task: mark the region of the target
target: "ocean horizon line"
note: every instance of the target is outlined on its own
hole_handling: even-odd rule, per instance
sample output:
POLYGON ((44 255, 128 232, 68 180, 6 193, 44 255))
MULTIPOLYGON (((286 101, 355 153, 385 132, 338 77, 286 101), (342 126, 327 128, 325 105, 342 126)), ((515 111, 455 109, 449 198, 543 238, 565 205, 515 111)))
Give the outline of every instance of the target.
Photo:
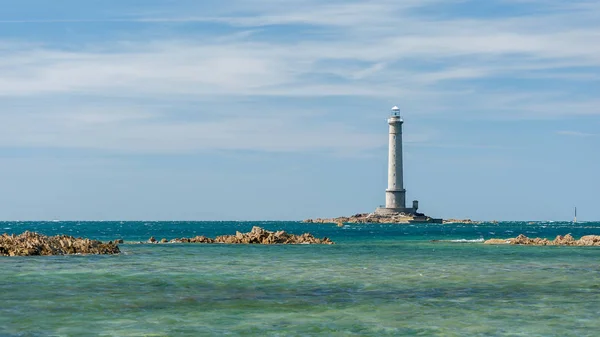
MULTIPOLYGON (((235 220, 209 219, 173 219, 169 220, 159 219, 104 219, 100 220, 96 219, 32 219, 22 220, 0 219, 0 223, 13 222, 219 222, 238 223, 261 222, 279 222, 302 223, 307 219, 293 220, 271 219, 257 219, 235 220)), ((600 222, 600 220, 583 220, 579 219, 575 222, 572 219, 568 220, 564 219, 556 220, 533 220, 529 219, 523 220, 488 220, 468 219, 475 222, 482 223, 494 223, 498 222, 507 223, 532 222, 538 223, 542 222, 565 223, 574 223, 600 222)), ((404 223, 383 223, 381 224, 392 225, 396 224, 401 225, 407 225, 404 223)), ((462 220, 464 219, 445 218, 443 220, 462 220)), ((308 225, 318 224, 316 223, 305 223, 308 225)), ((458 223, 461 221, 452 221, 458 223)))

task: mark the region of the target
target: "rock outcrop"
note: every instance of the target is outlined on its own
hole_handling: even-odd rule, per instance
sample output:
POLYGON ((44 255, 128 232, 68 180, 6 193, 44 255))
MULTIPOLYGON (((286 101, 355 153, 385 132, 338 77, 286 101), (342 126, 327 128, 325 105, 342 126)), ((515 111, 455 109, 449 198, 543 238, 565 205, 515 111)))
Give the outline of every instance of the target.
POLYGON ((303 220, 304 223, 328 223, 342 225, 345 223, 372 224, 376 224, 381 223, 390 224, 394 223, 399 224, 406 224, 416 222, 439 222, 442 220, 430 218, 429 216, 400 213, 386 215, 382 215, 374 213, 361 213, 348 217, 326 218, 324 219, 320 218, 303 220))
POLYGON ((316 238, 311 234, 307 233, 300 235, 289 234, 284 231, 271 232, 259 227, 255 226, 249 233, 242 233, 238 231, 235 235, 227 235, 219 236, 214 239, 203 236, 199 236, 192 238, 180 238, 169 241, 171 243, 200 243, 211 244, 215 243, 232 244, 261 244, 265 245, 274 244, 334 244, 330 239, 326 237, 322 239, 316 238))
MULTIPOLYGON (((481 224, 481 222, 472 220, 470 219, 444 219, 443 222, 445 224, 455 223, 464 224, 481 224)), ((497 223, 497 222, 498 221, 494 222, 497 223)), ((493 221, 492 223, 494 223, 493 221)))
POLYGON ((530 245, 544 246, 548 245, 557 246, 600 246, 600 236, 596 235, 592 235, 582 236, 579 240, 575 240, 574 237, 569 234, 563 236, 559 235, 553 240, 549 240, 545 238, 529 238, 521 233, 520 235, 515 238, 501 239, 491 239, 484 242, 486 244, 495 244, 530 245))
POLYGON ((506 239, 490 239, 483 242, 486 244, 500 245, 501 244, 510 244, 510 241, 506 239))
POLYGON ((206 243, 210 244, 211 243, 215 243, 215 239, 209 238, 205 236, 197 236, 193 238, 186 238, 174 239, 169 242, 172 243, 206 243))
POLYGON ((4 234, 0 238, 0 256, 37 256, 83 254, 93 254, 98 255, 119 254, 120 250, 116 244, 112 242, 104 243, 94 240, 73 237, 64 235, 58 236, 46 236, 33 232, 27 231, 17 236, 4 234))

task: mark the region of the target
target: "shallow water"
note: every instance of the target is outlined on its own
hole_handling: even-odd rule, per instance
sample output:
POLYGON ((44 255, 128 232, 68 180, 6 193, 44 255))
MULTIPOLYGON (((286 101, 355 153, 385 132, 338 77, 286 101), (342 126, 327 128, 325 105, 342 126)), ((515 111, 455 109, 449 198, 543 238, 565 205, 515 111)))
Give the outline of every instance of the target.
POLYGON ((520 336, 596 336, 600 328, 600 247, 538 247, 486 246, 477 241, 482 238, 515 236, 519 234, 552 238, 558 234, 572 233, 576 237, 586 234, 600 234, 600 223, 510 223, 471 225, 352 225, 341 228, 331 225, 268 222, 264 223, 195 222, 90 222, 84 223, 30 222, 26 223, 0 223, 0 231, 11 233, 33 230, 52 235, 60 233, 106 240, 122 238, 128 242, 145 241, 151 236, 170 239, 184 236, 230 234, 259 225, 271 230, 283 229, 296 234, 308 231, 318 236, 328 236, 338 244, 331 246, 263 246, 170 244, 166 245, 121 244, 122 254, 117 256, 71 256, 0 258, 0 336, 76 336, 273 335, 283 336, 296 335, 383 336, 392 335, 485 336, 503 335, 520 336), (468 242, 434 242, 430 240, 459 240, 468 242))

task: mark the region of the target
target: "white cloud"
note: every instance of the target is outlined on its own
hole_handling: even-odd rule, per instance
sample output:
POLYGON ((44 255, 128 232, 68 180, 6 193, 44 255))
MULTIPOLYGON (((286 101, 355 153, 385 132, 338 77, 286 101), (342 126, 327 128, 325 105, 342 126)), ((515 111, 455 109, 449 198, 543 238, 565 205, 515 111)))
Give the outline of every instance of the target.
POLYGON ((81 107, 70 113, 51 112, 46 111, 12 114, 0 114, 0 145, 6 147, 55 147, 77 149, 93 149, 124 153, 189 153, 219 150, 251 150, 273 152, 290 152, 323 151, 330 153, 345 155, 357 154, 385 146, 386 140, 384 135, 365 132, 334 122, 303 125, 302 115, 293 113, 277 116, 248 117, 241 116, 200 121, 177 121, 165 118, 169 115, 164 112, 149 113, 133 107, 106 106, 101 109, 97 107, 81 107))
POLYGON ((13 39, 0 43, 0 98, 32 101, 27 111, 0 102, 0 146, 43 146, 96 148, 117 151, 202 151, 212 149, 250 149, 268 151, 304 151, 363 152, 383 145, 381 137, 347 119, 326 122, 301 110, 295 117, 270 115, 257 112, 250 118, 228 114, 219 107, 234 97, 250 97, 262 101, 261 107, 269 106, 269 100, 303 97, 361 96, 392 105, 401 100, 407 100, 422 113, 451 113, 464 118, 554 118, 567 115, 600 114, 598 100, 592 95, 579 94, 576 102, 569 95, 573 89, 534 87, 525 92, 519 87, 494 88, 494 80, 558 80, 579 83, 583 88, 597 83, 600 58, 600 7, 594 2, 529 2, 545 8, 534 16, 460 17, 427 8, 429 14, 419 11, 427 6, 462 2, 420 1, 374 1, 364 2, 297 0, 291 2, 238 0, 207 7, 201 3, 184 8, 175 5, 111 18, 86 18, 34 20, 22 19, 0 21, 4 25, 19 22, 73 23, 127 21, 162 24, 169 22, 228 24, 233 31, 224 35, 186 33, 176 38, 113 38, 83 45, 42 43, 13 39), (131 103, 123 105, 62 104, 46 107, 53 96, 123 98, 131 103), (209 121, 179 117, 181 101, 200 105, 208 100, 203 111, 211 110, 222 116, 209 121), (283 24, 305 28, 282 39, 276 32, 283 24), (150 99, 154 104, 137 104, 150 99))
MULTIPOLYGON (((319 25, 321 34, 305 35, 299 33, 293 39, 278 41, 244 35, 232 39, 214 38, 147 41, 109 42, 94 45, 93 49, 70 53, 55 46, 2 51, 0 95, 36 94, 42 92, 106 92, 127 90, 133 93, 178 93, 196 95, 280 95, 287 92, 291 95, 336 95, 347 90, 349 94, 390 96, 395 93, 388 86, 416 88, 420 91, 430 91, 439 81, 492 78, 500 74, 517 78, 533 71, 546 70, 551 78, 553 69, 569 67, 600 67, 600 35, 598 22, 572 28, 555 24, 557 13, 530 17, 512 17, 496 19, 452 18, 429 18, 409 11, 437 1, 411 1, 401 3, 389 1, 326 3, 311 1, 295 1, 295 11, 270 1, 249 2, 240 1, 216 11, 222 16, 204 18, 176 17, 167 18, 137 17, 129 20, 145 20, 220 21, 230 24, 239 24, 244 29, 257 26, 290 24, 319 25), (334 84, 326 80, 326 74, 337 76, 341 80, 334 84), (246 9, 251 14, 235 16, 229 12, 244 12, 246 9), (427 69, 434 64, 443 69, 427 69), (362 67, 349 63, 365 63, 362 67)), ((580 22, 580 15, 595 11, 595 8, 560 14, 561 21, 580 22)))
POLYGON ((584 132, 576 131, 558 131, 557 134, 566 136, 585 137, 590 137, 597 136, 597 134, 588 133, 584 132))

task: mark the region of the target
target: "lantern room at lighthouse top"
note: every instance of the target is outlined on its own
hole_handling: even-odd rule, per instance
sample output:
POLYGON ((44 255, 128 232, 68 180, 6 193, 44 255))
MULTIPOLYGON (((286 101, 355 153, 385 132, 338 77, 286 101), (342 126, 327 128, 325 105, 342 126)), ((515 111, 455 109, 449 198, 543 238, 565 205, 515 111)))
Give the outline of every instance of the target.
POLYGON ((403 121, 401 116, 400 115, 400 108, 396 106, 394 106, 391 110, 391 117, 395 119, 400 119, 398 120, 403 121))

